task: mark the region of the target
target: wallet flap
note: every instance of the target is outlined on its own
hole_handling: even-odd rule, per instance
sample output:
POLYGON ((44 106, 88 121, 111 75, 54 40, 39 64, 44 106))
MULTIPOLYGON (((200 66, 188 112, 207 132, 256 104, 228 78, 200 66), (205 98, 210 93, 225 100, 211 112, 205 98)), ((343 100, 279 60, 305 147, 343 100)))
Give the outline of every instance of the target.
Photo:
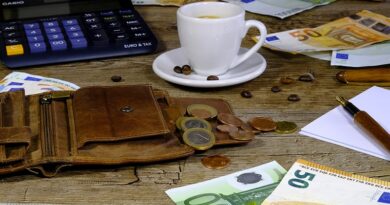
POLYGON ((0 129, 0 163, 5 163, 20 160, 24 158, 29 147, 31 142, 31 132, 30 128, 26 127, 3 127, 1 128, 0 129))
POLYGON ((79 148, 90 142, 95 142, 114 141, 152 136, 156 136, 169 133, 168 129, 160 109, 153 94, 152 86, 144 85, 133 85, 129 86, 103 87, 90 87, 80 89, 73 94, 73 110, 77 140, 77 145, 79 148))

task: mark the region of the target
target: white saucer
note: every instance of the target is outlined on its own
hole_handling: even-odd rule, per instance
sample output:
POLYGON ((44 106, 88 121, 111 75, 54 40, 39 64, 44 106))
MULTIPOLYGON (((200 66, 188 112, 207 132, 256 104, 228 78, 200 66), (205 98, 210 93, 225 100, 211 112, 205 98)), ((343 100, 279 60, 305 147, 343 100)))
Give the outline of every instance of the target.
MULTIPOLYGON (((199 75, 193 72, 189 75, 180 74, 173 71, 174 66, 181 66, 189 63, 187 59, 184 55, 182 48, 178 48, 166 52, 162 54, 155 59, 153 63, 153 69, 156 74, 163 79, 170 82, 181 85, 192 87, 200 87, 204 88, 221 87, 233 85, 243 83, 253 79, 257 77, 264 72, 267 64, 263 56, 258 53, 253 54, 252 56, 245 61, 239 65, 231 69, 226 73, 222 75, 218 76, 220 80, 206 80, 207 76, 199 75)), ((247 48, 240 48, 239 53, 243 53, 247 51, 247 48)))

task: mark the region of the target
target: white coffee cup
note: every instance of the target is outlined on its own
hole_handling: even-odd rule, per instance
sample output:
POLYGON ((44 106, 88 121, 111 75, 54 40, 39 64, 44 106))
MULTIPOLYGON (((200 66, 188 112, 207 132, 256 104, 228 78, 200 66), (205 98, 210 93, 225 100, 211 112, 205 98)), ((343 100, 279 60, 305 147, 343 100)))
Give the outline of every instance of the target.
POLYGON ((210 75, 220 75, 226 73, 229 69, 234 67, 246 60, 260 48, 264 41, 267 34, 266 28, 264 24, 255 20, 249 20, 245 21, 245 10, 239 6, 234 4, 221 2, 199 2, 185 5, 179 8, 177 12, 177 23, 180 42, 191 67, 198 74, 207 76, 210 75), (261 35, 259 40, 253 47, 243 54, 238 54, 242 40, 246 35, 250 27, 255 27, 259 30, 261 35))

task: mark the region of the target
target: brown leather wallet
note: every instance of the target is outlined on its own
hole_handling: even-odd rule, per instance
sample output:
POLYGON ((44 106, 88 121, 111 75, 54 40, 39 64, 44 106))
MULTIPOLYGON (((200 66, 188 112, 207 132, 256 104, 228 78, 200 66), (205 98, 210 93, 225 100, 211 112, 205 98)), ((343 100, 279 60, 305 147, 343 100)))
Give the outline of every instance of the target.
MULTIPOLYGON (((149 85, 131 85, 127 86, 101 87, 90 87, 82 88, 76 91, 58 91, 37 95, 25 96, 23 91, 0 93, 0 174, 10 173, 26 169, 34 173, 49 177, 54 176, 62 167, 76 165, 113 165, 129 163, 149 163, 175 159, 185 157, 193 154, 194 150, 182 142, 180 133, 176 130, 175 123, 177 118, 185 115, 186 108, 189 104, 198 103, 207 104, 216 108, 219 112, 232 113, 230 106, 226 101, 219 99, 181 98, 170 97, 167 92, 154 89, 149 85)), ((217 123, 215 119, 211 121, 216 138, 216 145, 235 144, 243 144, 249 141, 238 141, 230 138, 227 134, 219 132, 215 129, 217 123)))

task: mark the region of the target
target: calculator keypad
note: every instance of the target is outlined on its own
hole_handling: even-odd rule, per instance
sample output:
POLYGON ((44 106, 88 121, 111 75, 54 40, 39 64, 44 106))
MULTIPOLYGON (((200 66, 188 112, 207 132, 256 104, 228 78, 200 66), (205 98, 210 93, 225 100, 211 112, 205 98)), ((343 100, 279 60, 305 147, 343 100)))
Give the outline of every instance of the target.
MULTIPOLYGON (((129 54, 134 53, 131 49, 136 49, 143 50, 138 53, 148 53, 153 51, 156 47, 156 39, 136 12, 132 9, 121 9, 123 10, 111 11, 93 12, 81 14, 78 16, 69 16, 49 18, 44 20, 29 20, 25 22, 14 22, 6 24, 0 24, 0 44, 5 46, 5 57, 18 56, 25 56, 29 54, 43 54, 45 53, 53 55, 70 55, 78 50, 87 49, 81 55, 86 55, 90 52, 104 52, 106 48, 110 48, 108 52, 117 52, 114 50, 121 50, 118 55, 125 55, 127 51, 129 54)), ((116 56, 111 54, 107 54, 107 56, 116 56)), ((99 53, 99 56, 105 56, 99 53)))

